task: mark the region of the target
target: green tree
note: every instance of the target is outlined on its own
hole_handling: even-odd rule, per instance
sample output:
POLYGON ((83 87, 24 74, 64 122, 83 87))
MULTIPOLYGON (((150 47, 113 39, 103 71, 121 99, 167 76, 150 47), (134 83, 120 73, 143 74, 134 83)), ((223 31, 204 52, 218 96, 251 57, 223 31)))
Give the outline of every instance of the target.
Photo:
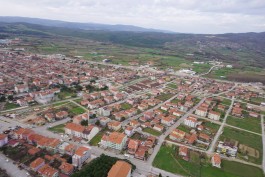
POLYGON ((82 126, 88 126, 88 120, 82 120, 81 123, 82 126))

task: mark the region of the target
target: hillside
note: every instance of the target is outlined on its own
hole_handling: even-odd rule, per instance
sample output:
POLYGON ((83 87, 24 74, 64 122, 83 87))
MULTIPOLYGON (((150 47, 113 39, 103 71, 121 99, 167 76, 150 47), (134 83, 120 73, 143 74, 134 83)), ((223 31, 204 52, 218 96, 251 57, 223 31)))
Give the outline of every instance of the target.
POLYGON ((260 81, 265 83, 265 33, 222 34, 218 35, 188 34, 174 33, 143 32, 88 30, 46 26, 26 23, 0 23, 0 38, 10 38, 19 37, 32 43, 26 46, 31 52, 42 53, 63 53, 70 56, 80 55, 90 60, 100 61, 107 56, 111 57, 114 63, 121 64, 127 64, 131 61, 138 61, 142 64, 149 60, 153 60, 158 68, 171 68, 175 69, 188 68, 193 68, 196 72, 201 73, 208 70, 210 66, 206 64, 199 66, 191 64, 194 61, 201 61, 218 60, 234 66, 232 71, 225 69, 214 72, 209 77, 219 78, 222 76, 230 80, 245 81, 260 81), (90 55, 95 51, 101 55, 90 55))

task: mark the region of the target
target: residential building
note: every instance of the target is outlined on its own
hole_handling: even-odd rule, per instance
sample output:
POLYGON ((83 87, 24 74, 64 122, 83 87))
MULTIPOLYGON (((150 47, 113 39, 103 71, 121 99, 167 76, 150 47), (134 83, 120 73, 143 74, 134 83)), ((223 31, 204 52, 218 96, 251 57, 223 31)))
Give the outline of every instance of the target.
POLYGON ((194 128, 196 128, 198 124, 198 122, 197 118, 191 116, 187 118, 184 120, 184 125, 194 128))
POLYGON ((8 142, 8 136, 4 134, 0 134, 0 147, 1 147, 7 144, 8 142))
POLYGON ((82 146, 78 148, 75 152, 75 153, 72 157, 72 165, 76 167, 81 167, 84 162, 89 158, 91 157, 91 153, 89 148, 87 147, 82 146))
POLYGON ((59 175, 59 174, 58 170, 57 170, 53 168, 47 164, 45 164, 45 165, 38 169, 38 173, 43 177, 58 177, 59 175))
POLYGON ((74 170, 74 166, 73 165, 66 162, 63 162, 59 168, 61 171, 63 173, 67 175, 71 175, 72 174, 74 170))
POLYGON ((221 168, 221 158, 219 154, 217 153, 216 153, 212 156, 211 160, 212 164, 212 166, 219 168, 221 168))
POLYGON ((195 114, 199 116, 206 117, 207 113, 207 108, 201 106, 197 108, 195 112, 195 114))
POLYGON ((214 120, 219 121, 221 114, 218 112, 213 111, 209 111, 208 118, 214 120))
POLYGON ((35 171, 35 172, 39 170, 41 167, 45 165, 45 160, 39 157, 39 158, 36 159, 32 162, 31 162, 29 166, 30 166, 31 170, 35 171))
POLYGON ((104 135, 102 138, 100 143, 102 146, 112 148, 118 150, 122 150, 124 147, 127 141, 127 136, 125 134, 117 132, 113 132, 108 135, 104 135))
POLYGON ((131 165, 128 163, 124 161, 119 160, 119 161, 116 162, 112 167, 108 173, 108 176, 106 177, 131 177, 131 165))

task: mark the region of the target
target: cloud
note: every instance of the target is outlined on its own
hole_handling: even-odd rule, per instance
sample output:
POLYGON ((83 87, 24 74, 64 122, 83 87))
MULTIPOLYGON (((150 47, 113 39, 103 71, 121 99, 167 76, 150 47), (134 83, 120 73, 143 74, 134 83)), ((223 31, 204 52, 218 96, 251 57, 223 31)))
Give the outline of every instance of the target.
POLYGON ((22 16, 53 19, 80 22, 89 22, 111 24, 125 24, 134 25, 151 28, 155 28, 169 30, 178 32, 197 33, 215 33, 238 32, 247 32, 252 31, 256 32, 265 31, 264 23, 265 19, 265 0, 220 0, 216 1, 212 0, 141 0, 37 0, 29 0, 25 1, 15 0, 1 0, 0 15, 5 16, 22 16))

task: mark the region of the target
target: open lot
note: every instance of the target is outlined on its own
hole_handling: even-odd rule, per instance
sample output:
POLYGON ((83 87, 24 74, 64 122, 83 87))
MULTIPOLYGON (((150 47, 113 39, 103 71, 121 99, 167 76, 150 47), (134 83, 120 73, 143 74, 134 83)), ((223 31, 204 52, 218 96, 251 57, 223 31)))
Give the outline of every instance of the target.
POLYGON ((48 130, 53 132, 56 133, 63 133, 66 131, 64 130, 65 124, 61 124, 50 128, 48 128, 48 130))
POLYGON ((17 104, 6 102, 5 107, 4 105, 4 110, 14 109, 19 107, 21 107, 17 104))
MULTIPOLYGON (((239 144, 243 144, 253 148, 259 151, 259 158, 249 157, 248 161, 259 164, 261 164, 262 160, 262 140, 261 136, 246 132, 231 128, 227 127, 225 127, 223 132, 221 136, 220 135, 220 140, 224 141, 225 139, 228 140, 234 140, 239 141, 239 144)), ((239 152, 239 156, 244 155, 246 154, 240 154, 239 152)), ((244 160, 246 160, 245 158, 244 160)))
POLYGON ((90 140, 89 144, 93 146, 97 146, 99 142, 100 142, 102 137, 104 134, 103 132, 100 132, 90 140))
POLYGON ((198 158, 198 153, 190 152, 190 163, 176 156, 176 147, 162 146, 154 160, 153 165, 156 167, 172 173, 179 174, 184 176, 201 177, 263 177, 263 173, 261 169, 251 166, 232 161, 222 160, 221 168, 212 167, 211 163, 209 158, 198 158))
POLYGON ((252 117, 238 118, 233 116, 229 116, 226 123, 230 125, 231 125, 241 128, 258 133, 261 133, 261 123, 259 118, 250 118, 252 117))
POLYGON ((165 101, 171 98, 172 96, 173 98, 173 94, 167 93, 169 94, 162 94, 156 97, 158 99, 162 101, 165 101))
POLYGON ((155 136, 160 136, 162 133, 155 130, 151 128, 146 128, 142 130, 144 131, 142 132, 146 132, 155 136))

